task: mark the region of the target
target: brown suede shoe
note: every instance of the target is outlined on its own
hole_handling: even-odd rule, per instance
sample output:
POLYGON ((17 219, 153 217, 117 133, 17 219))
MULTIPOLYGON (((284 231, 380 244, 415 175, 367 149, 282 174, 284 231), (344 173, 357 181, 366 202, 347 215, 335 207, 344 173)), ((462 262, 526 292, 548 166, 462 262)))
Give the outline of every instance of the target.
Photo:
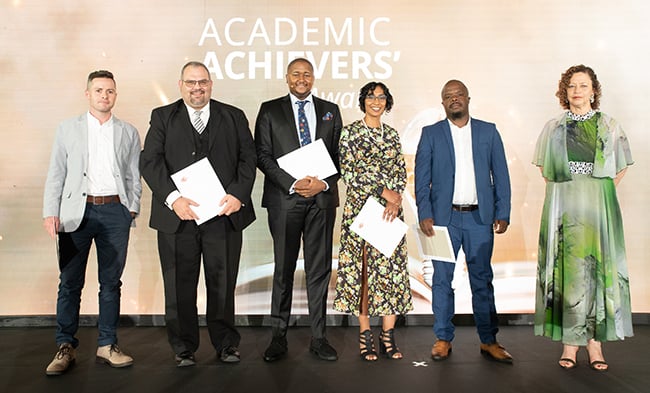
POLYGON ((480 348, 481 354, 492 360, 499 362, 505 363, 512 364, 513 360, 512 356, 508 353, 504 347, 498 343, 489 344, 485 344, 481 343, 480 348))
POLYGON ((432 348, 431 352, 431 356, 434 361, 441 361, 447 359, 452 351, 451 342, 443 340, 436 340, 432 348))
POLYGON ((64 343, 60 345, 59 349, 51 363, 47 366, 46 371, 46 375, 51 376, 61 375, 67 371, 70 367, 74 365, 75 361, 75 350, 70 343, 64 343))
POLYGON ((111 344, 113 345, 109 345, 98 347, 96 355, 96 363, 105 363, 115 368, 119 368, 131 366, 133 363, 133 359, 131 356, 124 354, 116 344, 111 344))

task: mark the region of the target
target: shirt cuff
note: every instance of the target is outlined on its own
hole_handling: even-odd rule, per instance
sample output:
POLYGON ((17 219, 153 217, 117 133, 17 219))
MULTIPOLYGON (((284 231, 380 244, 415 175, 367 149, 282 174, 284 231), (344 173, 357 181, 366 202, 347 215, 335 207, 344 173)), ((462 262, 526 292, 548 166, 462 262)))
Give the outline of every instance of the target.
POLYGON ((175 201, 181 197, 181 195, 179 191, 177 190, 173 190, 168 196, 165 201, 166 206, 171 210, 173 210, 173 208, 172 206, 175 201))

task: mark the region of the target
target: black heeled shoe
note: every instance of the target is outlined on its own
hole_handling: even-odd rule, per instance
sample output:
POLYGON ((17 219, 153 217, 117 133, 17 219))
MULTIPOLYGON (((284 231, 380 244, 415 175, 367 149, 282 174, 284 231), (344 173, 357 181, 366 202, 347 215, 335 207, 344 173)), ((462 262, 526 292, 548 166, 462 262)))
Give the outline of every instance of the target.
POLYGON ((365 361, 371 362, 377 360, 377 354, 375 350, 374 341, 372 333, 369 329, 360 333, 359 339, 360 347, 360 358, 365 361))
POLYGON ((609 367, 607 363, 604 359, 602 352, 602 347, 600 343, 592 339, 588 342, 587 347, 589 367, 593 370, 597 372, 604 372, 608 371, 609 367), (597 348, 597 355, 603 360, 592 360, 592 353, 589 349, 594 346, 598 347, 597 348), (598 344, 593 344, 595 342, 598 344))
POLYGON ((402 359, 401 352, 397 346, 395 342, 394 333, 394 329, 390 329, 386 331, 382 330, 379 343, 380 345, 380 353, 384 356, 390 359, 397 360, 402 359), (394 357, 399 354, 399 357, 394 357))

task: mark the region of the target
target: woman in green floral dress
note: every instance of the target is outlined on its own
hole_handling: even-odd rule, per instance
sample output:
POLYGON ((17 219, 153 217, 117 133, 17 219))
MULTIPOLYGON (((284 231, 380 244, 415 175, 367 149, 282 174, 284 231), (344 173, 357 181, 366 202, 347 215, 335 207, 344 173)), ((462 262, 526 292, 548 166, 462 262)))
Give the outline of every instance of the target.
POLYGON ((536 298, 535 333, 564 343, 559 365, 567 370, 577 366, 576 356, 580 346, 586 346, 590 367, 598 372, 609 369, 602 353, 601 342, 619 340, 632 335, 630 297, 624 240, 622 218, 616 193, 616 186, 625 173, 627 166, 633 163, 627 138, 618 123, 605 113, 598 112, 601 88, 593 69, 579 64, 570 68, 562 75, 556 95, 567 112, 547 123, 538 139, 533 163, 539 167, 546 182, 546 192, 540 228, 536 298))
POLYGON ((342 130, 339 145, 340 166, 342 178, 347 187, 341 230, 338 272, 334 308, 339 311, 353 314, 359 317, 360 331, 360 358, 367 361, 378 360, 368 317, 382 316, 382 329, 379 341, 380 353, 391 359, 401 359, 402 355, 394 340, 394 327, 397 314, 404 314, 412 309, 405 239, 400 242, 392 256, 388 258, 353 232, 349 227, 369 197, 373 197, 385 206, 384 219, 391 221, 397 217, 402 218, 401 203, 407 180, 405 164, 398 132, 391 127, 381 122, 381 115, 392 108, 393 98, 386 86, 379 82, 370 82, 360 89, 359 106, 365 114, 363 118, 345 126, 342 130))

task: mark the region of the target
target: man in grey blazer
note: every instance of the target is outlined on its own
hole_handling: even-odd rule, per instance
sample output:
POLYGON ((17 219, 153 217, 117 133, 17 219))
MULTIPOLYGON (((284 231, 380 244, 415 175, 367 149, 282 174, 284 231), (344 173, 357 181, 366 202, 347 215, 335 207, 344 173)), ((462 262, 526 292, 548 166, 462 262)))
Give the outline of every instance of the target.
POLYGON ((61 375, 75 363, 75 350, 80 342, 75 336, 78 329, 80 303, 89 252, 93 239, 97 250, 99 286, 99 304, 97 360, 113 367, 126 367, 132 365, 133 359, 121 351, 117 344, 116 329, 119 321, 121 276, 125 265, 130 228, 140 208, 141 185, 138 165, 141 147, 139 134, 133 126, 111 115, 117 96, 115 79, 110 71, 100 70, 89 74, 85 94, 89 102, 89 112, 63 122, 58 126, 45 185, 43 213, 45 229, 54 240, 58 237, 58 258, 60 274, 56 314, 57 324, 56 333, 57 353, 46 369, 46 375, 61 375))
MULTIPOLYGON (((434 236, 434 225, 447 227, 456 257, 462 245, 466 260, 472 294, 473 313, 481 343, 480 352, 490 359, 506 363, 512 363, 512 357, 496 339, 498 328, 492 281, 493 275, 491 260, 495 233, 504 233, 509 225, 511 204, 511 190, 508 169, 502 140, 494 124, 471 118, 469 112, 469 95, 467 87, 459 80, 450 80, 443 87, 441 96, 447 119, 423 128, 415 159, 415 189, 420 229, 428 236, 434 236)), ((451 342, 454 337, 454 294, 452 285, 455 263, 433 260, 434 271, 432 289, 432 306, 435 317, 434 329, 437 339, 432 349, 431 357, 436 361, 445 360, 451 353, 451 342)))

